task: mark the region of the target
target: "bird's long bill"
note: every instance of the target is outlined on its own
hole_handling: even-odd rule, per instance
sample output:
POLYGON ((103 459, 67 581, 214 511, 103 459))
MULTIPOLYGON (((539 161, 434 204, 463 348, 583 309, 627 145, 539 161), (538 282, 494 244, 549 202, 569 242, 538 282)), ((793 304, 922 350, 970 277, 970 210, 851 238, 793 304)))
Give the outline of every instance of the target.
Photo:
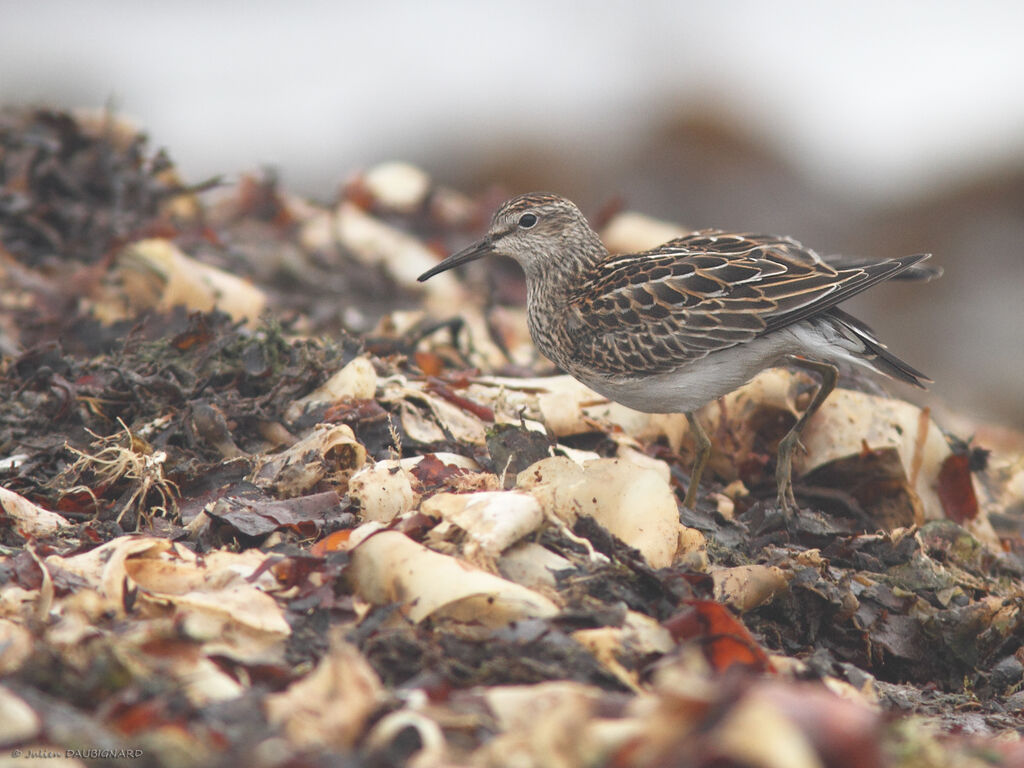
POLYGON ((451 255, 435 266, 418 277, 418 281, 422 282, 440 273, 464 264, 495 253, 490 238, 485 238, 451 255))

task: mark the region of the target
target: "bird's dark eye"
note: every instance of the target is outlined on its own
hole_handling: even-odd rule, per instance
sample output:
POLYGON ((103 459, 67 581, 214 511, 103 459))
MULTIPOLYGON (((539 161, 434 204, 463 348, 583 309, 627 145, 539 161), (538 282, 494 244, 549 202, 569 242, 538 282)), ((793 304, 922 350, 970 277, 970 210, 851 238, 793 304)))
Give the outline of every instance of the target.
POLYGON ((520 217, 518 224, 520 228, 526 229, 531 228, 536 224, 538 220, 537 216, 531 213, 526 213, 520 217))

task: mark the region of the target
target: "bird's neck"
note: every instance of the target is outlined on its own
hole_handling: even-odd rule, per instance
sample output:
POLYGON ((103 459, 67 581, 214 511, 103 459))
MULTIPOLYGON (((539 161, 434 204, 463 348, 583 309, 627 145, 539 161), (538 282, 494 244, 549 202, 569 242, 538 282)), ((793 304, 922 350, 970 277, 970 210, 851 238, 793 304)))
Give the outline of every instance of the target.
POLYGON ((560 248, 542 258, 533 260, 524 266, 527 284, 528 306, 537 303, 558 307, 564 306, 570 297, 577 292, 588 274, 592 274, 597 265, 610 255, 596 233, 589 231, 586 235, 563 244, 560 248))
POLYGON ((526 270, 527 298, 527 317, 531 336, 538 349, 547 357, 565 369, 569 361, 561 359, 575 346, 571 324, 573 315, 572 300, 586 280, 586 275, 591 273, 597 263, 608 257, 608 252, 595 234, 592 240, 573 248, 564 250, 531 264, 526 270))

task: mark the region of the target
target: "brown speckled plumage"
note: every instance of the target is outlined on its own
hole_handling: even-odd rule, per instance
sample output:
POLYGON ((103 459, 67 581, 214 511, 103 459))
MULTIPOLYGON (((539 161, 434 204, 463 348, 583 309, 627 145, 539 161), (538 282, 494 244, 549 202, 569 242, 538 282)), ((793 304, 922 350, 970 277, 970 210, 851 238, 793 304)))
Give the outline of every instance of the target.
MULTIPOLYGON (((639 254, 610 255, 574 203, 549 193, 533 193, 513 198, 498 208, 486 237, 425 273, 421 279, 493 252, 515 257, 526 273, 528 318, 531 335, 541 352, 596 391, 636 409, 651 412, 686 412, 694 429, 699 430, 691 411, 739 386, 764 368, 789 362, 814 370, 823 376, 822 389, 779 449, 779 502, 785 509, 794 503, 788 465, 801 428, 835 384, 834 360, 853 362, 920 387, 927 378, 887 351, 864 324, 837 308, 837 304, 875 284, 902 274, 916 279, 936 276, 941 271, 917 265, 929 256, 921 254, 879 261, 824 259, 791 238, 703 230, 639 254)), ((698 447, 706 449, 694 470, 686 502, 690 504, 707 450, 697 433, 698 447)))
MULTIPOLYGON (((611 257, 597 264, 586 279, 570 292, 560 348, 569 368, 582 367, 610 375, 641 369, 649 373, 661 373, 822 313, 831 323, 850 323, 852 319, 831 311, 832 306, 928 257, 917 255, 838 271, 789 238, 705 231, 671 241, 653 250, 624 257, 611 257)), ((918 385, 922 376, 905 365, 896 365, 893 373, 899 378, 918 385)))

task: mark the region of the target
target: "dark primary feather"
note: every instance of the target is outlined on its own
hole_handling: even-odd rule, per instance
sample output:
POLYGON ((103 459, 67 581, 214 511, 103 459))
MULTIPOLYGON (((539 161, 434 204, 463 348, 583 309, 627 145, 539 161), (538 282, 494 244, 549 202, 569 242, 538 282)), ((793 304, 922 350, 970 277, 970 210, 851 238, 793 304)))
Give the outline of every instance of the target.
MULTIPOLYGON (((921 281, 925 282, 941 277, 944 271, 942 267, 933 265, 916 264, 892 276, 892 279, 902 281, 921 281)), ((841 254, 831 254, 822 257, 829 265, 837 269, 845 269, 862 268, 870 265, 878 261, 859 256, 853 256, 841 254)))
POLYGON ((657 248, 639 254, 611 256, 598 265, 570 297, 570 325, 578 329, 573 338, 574 353, 595 367, 612 369, 622 363, 658 373, 822 313, 871 286, 895 276, 929 257, 921 254, 876 262, 860 261, 856 267, 836 269, 796 241, 784 237, 704 231, 670 241, 657 248))
POLYGON ((923 389, 933 380, 888 351, 885 345, 878 341, 873 331, 865 323, 836 307, 831 307, 825 314, 829 321, 838 324, 852 332, 860 340, 864 347, 862 356, 871 361, 874 367, 894 379, 900 380, 923 389))

